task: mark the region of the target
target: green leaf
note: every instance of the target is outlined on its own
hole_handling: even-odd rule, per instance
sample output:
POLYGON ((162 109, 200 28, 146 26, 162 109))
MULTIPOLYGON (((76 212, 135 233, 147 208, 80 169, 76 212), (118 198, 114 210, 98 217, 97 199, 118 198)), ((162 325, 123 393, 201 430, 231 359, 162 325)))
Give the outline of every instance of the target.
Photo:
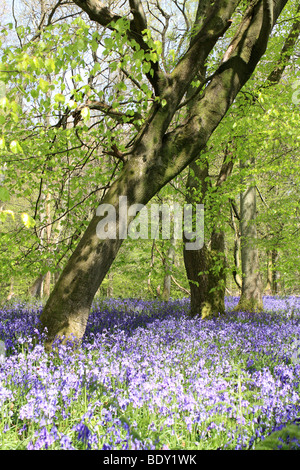
POLYGON ((0 211, 0 220, 1 222, 5 222, 8 214, 9 215, 10 215, 14 221, 14 219, 15 219, 13 211, 9 210, 2 210, 4 211, 0 211))
POLYGON ((91 47, 93 52, 96 52, 99 46, 97 41, 96 40, 92 40, 90 44, 91 47))
POLYGON ((77 49, 81 51, 85 49, 85 41, 82 39, 78 39, 77 44, 76 42, 77 48, 77 49))
POLYGON ((147 74, 150 70, 151 68, 151 64, 148 62, 143 62, 142 67, 142 69, 143 73, 147 74))
POLYGON ((49 73, 54 72, 55 70, 55 63, 53 59, 51 58, 47 58, 45 61, 45 65, 48 72, 49 73))
POLYGON ((45 93, 49 90, 50 84, 50 83, 41 78, 40 77, 39 83, 40 89, 45 93))
POLYGON ((3 138, 4 137, 0 138, 0 149, 2 150, 6 149, 5 139, 3 138))
POLYGON ((31 95, 34 99, 38 98, 39 95, 39 91, 36 89, 32 89, 30 93, 31 95))
POLYGON ((81 115, 84 121, 89 120, 90 118, 90 111, 89 107, 85 106, 87 107, 84 107, 81 111, 81 115))
POLYGON ((8 191, 5 187, 1 186, 0 187, 0 200, 4 202, 9 201, 10 197, 10 195, 8 191))
POLYGON ((105 47, 109 50, 113 49, 114 44, 114 40, 110 37, 106 38, 104 40, 105 47))
POLYGON ((35 225, 35 221, 31 216, 26 213, 22 213, 21 216, 22 221, 24 225, 28 228, 30 228, 34 226, 35 225))
POLYGON ((9 106, 9 102, 6 96, 5 96, 1 98, 0 101, 0 108, 4 109, 8 107, 9 106))
POLYGON ((60 93, 57 93, 54 97, 55 102, 59 103, 63 103, 64 105, 65 101, 65 96, 60 93))
POLYGON ((10 143, 10 150, 15 154, 19 153, 23 153, 23 150, 21 146, 18 141, 14 140, 10 143))

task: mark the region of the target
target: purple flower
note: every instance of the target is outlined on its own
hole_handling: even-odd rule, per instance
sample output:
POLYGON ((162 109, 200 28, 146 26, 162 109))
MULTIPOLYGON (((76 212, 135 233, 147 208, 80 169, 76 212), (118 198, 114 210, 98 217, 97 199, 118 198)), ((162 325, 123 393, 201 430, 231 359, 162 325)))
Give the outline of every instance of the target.
POLYGON ((77 433, 77 439, 87 446, 89 449, 90 447, 90 445, 88 441, 91 435, 91 432, 89 428, 83 423, 78 423, 75 427, 75 429, 77 433))

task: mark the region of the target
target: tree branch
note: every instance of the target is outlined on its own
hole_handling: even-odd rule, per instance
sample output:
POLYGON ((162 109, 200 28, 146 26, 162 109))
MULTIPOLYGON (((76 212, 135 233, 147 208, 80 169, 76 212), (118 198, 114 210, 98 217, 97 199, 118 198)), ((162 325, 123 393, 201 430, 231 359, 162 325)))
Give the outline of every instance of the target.
POLYGON ((232 151, 231 151, 229 146, 233 145, 233 141, 229 141, 226 147, 225 151, 222 165, 217 179, 216 186, 217 187, 221 187, 222 185, 227 179, 231 174, 233 169, 234 163, 234 159, 233 159, 229 156, 232 155, 232 151))
MULTIPOLYGON (((266 16, 262 2, 257 2, 252 7, 252 11, 247 11, 247 17, 242 21, 241 26, 232 41, 235 46, 226 61, 222 63, 202 95, 195 98, 192 103, 185 121, 182 126, 165 134, 163 143, 160 153, 161 158, 158 170, 160 176, 164 167, 169 170, 170 160, 172 160, 172 173, 170 179, 177 175, 184 168, 199 155, 199 151, 204 148, 211 134, 225 115, 237 95, 252 74, 257 64, 267 47, 269 33, 265 29, 266 16)), ((288 1, 280 0, 275 5, 274 14, 275 21, 288 1)), ((191 55, 193 48, 197 48, 197 42, 190 50, 191 55)), ((178 67, 184 64, 185 59, 178 67)), ((185 77, 188 82, 190 79, 185 77)))
POLYGON ((189 291, 180 285, 176 280, 172 274, 171 277, 171 278, 174 283, 180 290, 184 292, 188 295, 190 296, 190 291, 189 291))
POLYGON ((115 22, 122 17, 112 13, 101 1, 97 0, 73 0, 74 3, 87 13, 91 20, 95 21, 105 27, 109 26, 113 21, 115 22))
POLYGON ((131 115, 118 111, 111 106, 102 101, 92 101, 88 100, 87 102, 77 107, 71 114, 78 123, 81 119, 81 110, 86 107, 92 110, 97 110, 102 112, 107 115, 108 115, 117 121, 122 124, 128 123, 132 123, 139 130, 139 126, 134 121, 142 120, 143 116, 139 113, 136 112, 132 115, 131 115))
POLYGON ((130 8, 134 19, 133 19, 132 23, 133 27, 136 32, 141 34, 143 30, 147 29, 147 22, 144 10, 142 4, 139 0, 129 0, 130 8))
POLYGON ((298 16, 300 13, 300 1, 296 13, 296 19, 292 26, 292 27, 285 41, 281 51, 280 56, 276 64, 267 79, 267 83, 272 84, 270 85, 276 84, 280 81, 284 71, 290 59, 294 49, 294 47, 299 37, 300 31, 300 16, 298 16))
MULTIPOLYGON (((88 14, 89 18, 99 24, 112 30, 114 30, 112 24, 123 17, 112 13, 103 3, 98 0, 73 0, 75 4, 88 14)), ((144 51, 149 51, 148 44, 145 42, 141 33, 147 26, 145 15, 141 4, 139 0, 130 0, 131 11, 134 18, 130 22, 130 28, 127 33, 129 38, 134 39, 144 51)), ((151 62, 151 70, 146 73, 146 77, 153 87, 156 95, 160 96, 160 84, 163 77, 163 72, 160 70, 158 62, 151 62)))

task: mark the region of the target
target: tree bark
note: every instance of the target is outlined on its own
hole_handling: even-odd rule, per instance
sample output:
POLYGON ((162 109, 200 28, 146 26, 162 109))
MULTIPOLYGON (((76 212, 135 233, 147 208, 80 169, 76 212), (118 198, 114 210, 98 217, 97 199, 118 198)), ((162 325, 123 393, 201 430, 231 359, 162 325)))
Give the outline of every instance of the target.
POLYGON ((39 299, 41 299, 43 295, 43 283, 45 276, 45 274, 39 276, 38 277, 30 287, 29 286, 28 293, 29 295, 35 297, 39 299))
POLYGON ((171 292, 171 283, 172 267, 174 263, 175 257, 175 239, 171 237, 170 244, 165 261, 165 265, 164 266, 165 269, 164 284, 162 296, 162 300, 167 301, 169 301, 170 296, 171 292))
MULTIPOLYGON (((45 245, 48 252, 49 253, 51 240, 52 224, 50 206, 50 195, 51 194, 47 193, 45 201, 46 217, 46 236, 45 245)), ((44 279, 44 290, 43 295, 48 298, 50 294, 51 284, 51 273, 52 272, 48 271, 47 272, 44 279)))
MULTIPOLYGON (((127 196, 129 205, 137 203, 145 205, 161 188, 178 174, 195 159, 225 115, 239 91, 251 76, 256 66, 266 49, 270 32, 287 0, 274 1, 274 22, 270 24, 269 11, 264 1, 255 2, 248 10, 228 50, 224 60, 211 79, 204 92, 195 98, 184 123, 167 133, 169 125, 191 82, 204 65, 206 58, 218 40, 230 25, 230 19, 240 1, 221 0, 214 6, 213 10, 198 32, 192 45, 181 59, 171 74, 163 77, 158 72, 159 82, 155 88, 160 90, 161 105, 155 101, 149 115, 131 147, 119 178, 114 182, 102 203, 112 204, 116 211, 116 226, 118 234, 120 216, 119 205, 119 196, 127 196)), ((83 338, 91 305, 95 294, 116 256, 123 240, 119 238, 102 240, 97 237, 96 229, 101 217, 96 214, 91 221, 55 286, 40 317, 42 329, 47 328, 48 335, 47 346, 51 344, 56 336, 83 338)), ((84 9, 92 19, 101 23, 102 4, 93 0, 86 2, 76 0, 75 3, 84 9)))
POLYGON ((107 277, 108 281, 107 289, 106 291, 106 295, 109 299, 109 297, 113 297, 113 275, 112 273, 108 273, 107 277))
POLYGON ((225 313, 225 306, 224 302, 226 279, 225 270, 224 241, 224 232, 213 234, 211 241, 211 247, 209 250, 205 244, 202 249, 195 251, 184 250, 184 261, 190 287, 191 295, 190 317, 199 316, 203 319, 225 313))
POLYGON ((265 289, 265 293, 266 295, 270 295, 273 294, 272 289, 272 273, 273 269, 272 260, 272 254, 271 250, 268 250, 267 253, 267 280, 265 289))
MULTIPOLYGON (((225 249, 225 235, 223 230, 219 226, 218 216, 219 212, 218 210, 212 224, 210 239, 203 247, 197 250, 186 250, 186 242, 184 245, 184 261, 191 292, 191 302, 190 313, 191 317, 198 316, 205 318, 225 313, 226 264, 225 249)), ((209 189, 212 185, 212 181, 209 175, 209 166, 205 151, 202 156, 197 160, 190 164, 189 176, 187 182, 187 202, 192 204, 201 203, 205 204, 206 197, 209 189)), ((218 190, 230 175, 233 167, 233 160, 230 159, 230 144, 227 145, 223 162, 214 189, 218 190)))
POLYGON ((232 224, 234 231, 234 243, 233 252, 234 264, 233 277, 236 284, 239 290, 240 289, 241 290, 242 285, 242 281, 239 274, 240 266, 240 248, 241 244, 240 237, 240 233, 239 229, 236 224, 235 219, 235 214, 239 221, 239 217, 236 210, 234 202, 232 200, 231 205, 231 216, 232 224), (235 212, 236 214, 233 213, 235 212))
POLYGON ((278 270, 278 261, 279 255, 278 250, 274 249, 272 251, 272 293, 276 295, 280 293, 281 286, 280 279, 280 274, 278 270))
POLYGON ((6 301, 7 301, 11 300, 14 295, 15 295, 14 290, 14 278, 11 278, 10 283, 9 292, 7 296, 6 301))
MULTIPOLYGON (((258 249, 256 245, 257 239, 256 214, 256 188, 255 183, 250 181, 249 186, 240 195, 240 221, 241 243, 242 280, 242 287, 240 299, 236 309, 239 310, 253 312, 263 310, 262 289, 262 285, 259 267, 259 256, 258 249)), ((254 159, 245 163, 241 162, 241 168, 247 168, 254 164, 254 159)))

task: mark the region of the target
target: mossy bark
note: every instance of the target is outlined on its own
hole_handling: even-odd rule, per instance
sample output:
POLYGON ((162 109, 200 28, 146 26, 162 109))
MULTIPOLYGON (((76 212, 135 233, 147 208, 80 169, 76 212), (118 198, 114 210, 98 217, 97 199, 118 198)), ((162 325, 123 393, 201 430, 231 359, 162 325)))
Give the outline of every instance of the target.
POLYGON ((224 266, 225 262, 224 255, 224 234, 218 234, 218 237, 216 237, 214 247, 209 250, 205 244, 200 250, 194 251, 190 251, 184 250, 184 261, 191 292, 191 298, 190 317, 200 316, 203 319, 209 317, 217 316, 225 313, 224 295, 225 297, 225 283, 226 279, 224 266))
MULTIPOLYGON (((191 297, 190 317, 199 316, 203 319, 209 317, 216 316, 225 312, 225 305, 224 301, 226 280, 225 265, 225 239, 224 232, 218 229, 218 222, 215 220, 211 233, 209 245, 204 243, 203 247, 197 250, 187 250, 185 242, 183 254, 186 272, 190 287, 191 297)), ((212 184, 209 175, 209 166, 206 152, 203 152, 201 156, 195 161, 190 164, 186 188, 187 189, 186 202, 190 204, 205 204, 207 194, 212 184)))

